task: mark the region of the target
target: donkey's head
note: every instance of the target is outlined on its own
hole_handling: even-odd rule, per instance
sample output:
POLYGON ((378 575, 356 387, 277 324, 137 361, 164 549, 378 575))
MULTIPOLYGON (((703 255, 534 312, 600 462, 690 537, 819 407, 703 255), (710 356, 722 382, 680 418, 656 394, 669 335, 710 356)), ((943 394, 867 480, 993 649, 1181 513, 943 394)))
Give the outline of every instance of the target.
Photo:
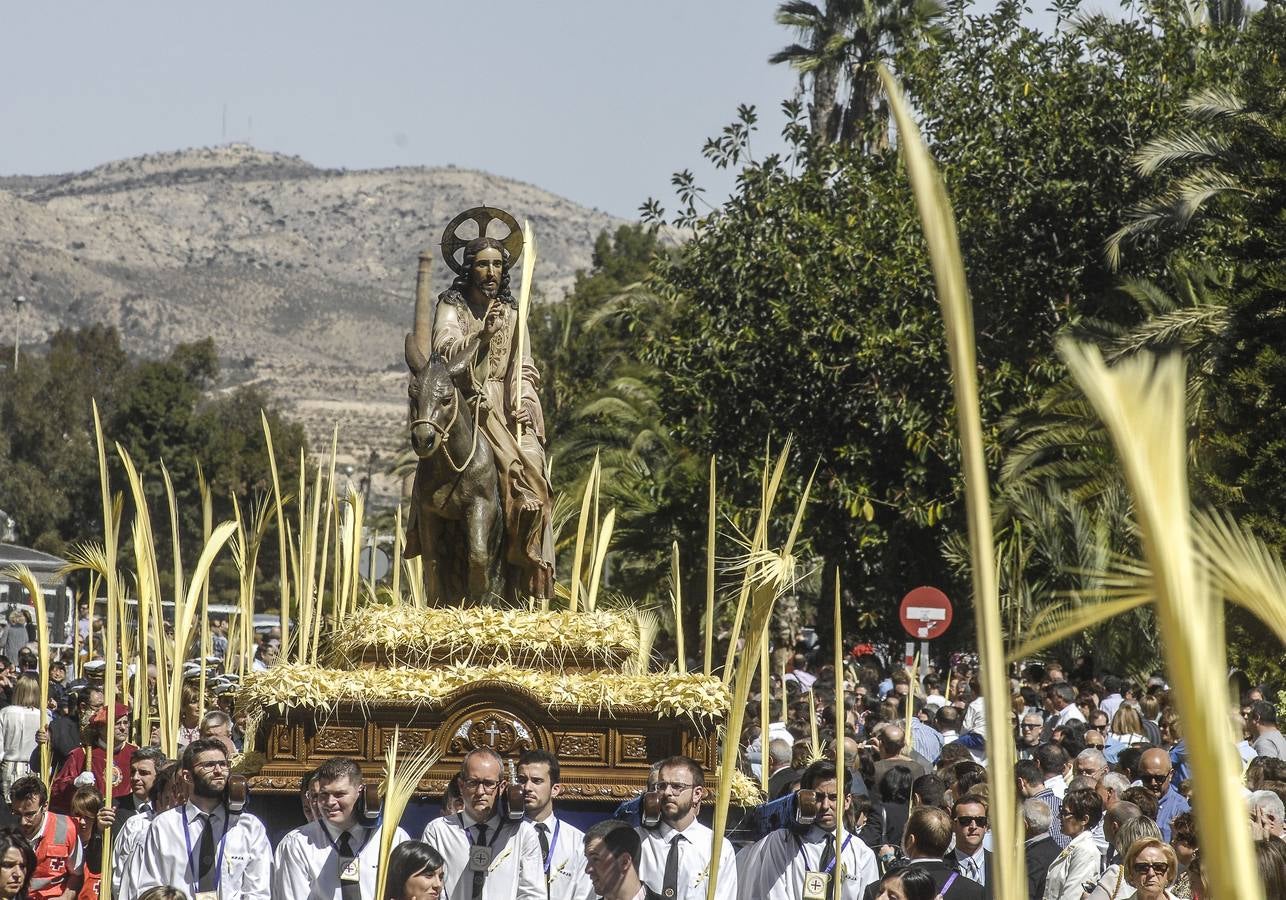
POLYGON ((405 354, 410 373, 408 389, 411 446, 419 458, 427 458, 437 451, 453 427, 463 426, 470 421, 467 411, 461 408, 464 402, 456 386, 457 381, 468 373, 470 359, 466 356, 449 362, 438 354, 425 358, 412 334, 406 334, 405 354))

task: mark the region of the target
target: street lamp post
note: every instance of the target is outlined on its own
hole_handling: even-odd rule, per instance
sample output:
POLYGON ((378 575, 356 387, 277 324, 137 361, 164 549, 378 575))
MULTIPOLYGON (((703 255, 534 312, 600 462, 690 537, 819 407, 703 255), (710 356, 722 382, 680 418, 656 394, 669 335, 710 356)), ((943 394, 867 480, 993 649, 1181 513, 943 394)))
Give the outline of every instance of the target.
POLYGON ((14 353, 13 372, 17 372, 19 356, 20 334, 20 320, 23 306, 27 303, 27 298, 22 295, 17 295, 13 301, 15 309, 14 334, 14 353))

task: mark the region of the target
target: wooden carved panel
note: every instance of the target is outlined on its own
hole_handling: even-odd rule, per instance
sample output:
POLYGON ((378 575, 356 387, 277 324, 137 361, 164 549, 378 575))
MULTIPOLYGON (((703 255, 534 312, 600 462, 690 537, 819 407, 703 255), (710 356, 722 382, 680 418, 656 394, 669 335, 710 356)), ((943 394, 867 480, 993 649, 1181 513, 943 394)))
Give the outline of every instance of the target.
POLYGON ((275 740, 273 744, 273 757, 278 758, 295 758, 297 754, 296 736, 299 730, 298 726, 289 725, 284 723, 274 727, 273 731, 275 740))
POLYGON ((643 762, 648 762, 648 749, 646 736, 641 734, 621 734, 621 758, 626 761, 643 762))
POLYGON ((556 753, 560 760, 584 760, 603 761, 605 754, 605 735, 601 733, 574 732, 561 734, 557 739, 557 749, 556 753))
POLYGON ((363 729, 354 727, 327 726, 320 729, 315 736, 314 745, 314 750, 321 753, 337 755, 346 754, 359 754, 362 749, 362 739, 363 729))
MULTIPOLYGON (((431 740, 433 735, 432 729, 400 729, 399 738, 399 756, 405 756, 414 754, 425 748, 431 740)), ((392 742, 394 731, 390 729, 382 729, 381 753, 386 753, 392 742)))

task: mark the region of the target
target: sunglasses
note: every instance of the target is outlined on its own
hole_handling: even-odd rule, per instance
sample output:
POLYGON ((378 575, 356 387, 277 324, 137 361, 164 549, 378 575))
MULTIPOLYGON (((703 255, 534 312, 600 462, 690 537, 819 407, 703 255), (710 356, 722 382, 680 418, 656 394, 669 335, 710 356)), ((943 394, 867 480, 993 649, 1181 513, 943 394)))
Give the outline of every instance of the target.
POLYGON ((988 818, 985 816, 958 816, 955 821, 960 825, 966 827, 971 826, 986 827, 988 824, 988 818))
POLYGON ((1136 862, 1133 866, 1133 871, 1139 875, 1145 875, 1152 872, 1162 875, 1168 873, 1169 865, 1167 862, 1136 862))
POLYGON ((1086 744, 1086 748, 1101 750, 1105 749, 1105 744, 1101 743, 1090 743, 1086 744))

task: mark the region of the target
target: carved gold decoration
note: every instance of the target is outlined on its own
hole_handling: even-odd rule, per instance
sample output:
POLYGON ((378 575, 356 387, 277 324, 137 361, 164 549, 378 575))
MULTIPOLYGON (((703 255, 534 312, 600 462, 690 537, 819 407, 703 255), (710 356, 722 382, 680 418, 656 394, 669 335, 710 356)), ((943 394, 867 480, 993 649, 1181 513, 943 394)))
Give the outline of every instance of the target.
POLYGON ((317 732, 314 742, 314 748, 318 751, 335 754, 348 753, 360 753, 361 746, 362 729, 351 727, 326 726, 317 732))
POLYGON ((586 759, 598 761, 604 758, 605 735, 601 733, 576 732, 563 734, 558 737, 556 753, 560 760, 581 759, 586 759))
POLYGON ((623 759, 631 761, 647 761, 648 757, 647 742, 646 735, 624 734, 621 737, 621 751, 623 759))

